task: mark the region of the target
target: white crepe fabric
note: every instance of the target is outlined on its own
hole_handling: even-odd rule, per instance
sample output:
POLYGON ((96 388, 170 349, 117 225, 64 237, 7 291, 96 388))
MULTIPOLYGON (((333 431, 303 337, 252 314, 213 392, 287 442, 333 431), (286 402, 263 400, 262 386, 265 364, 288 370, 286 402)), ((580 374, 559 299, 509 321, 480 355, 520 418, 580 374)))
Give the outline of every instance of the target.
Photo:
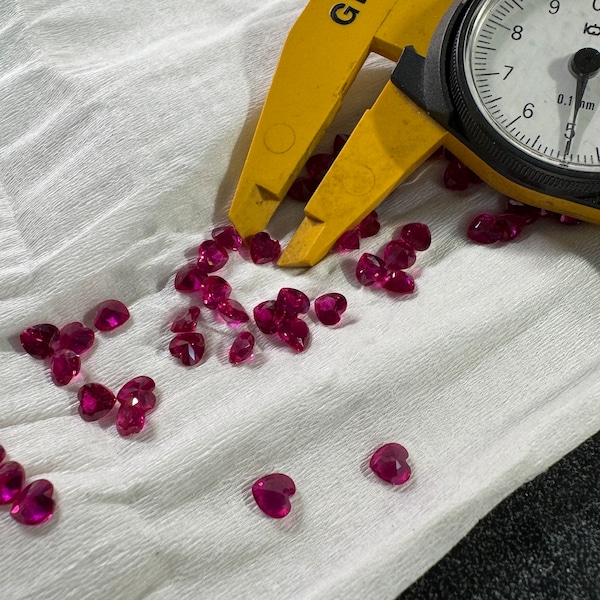
MULTIPOLYGON (((173 277, 215 226, 223 224, 285 36, 305 4, 299 0, 102 0, 4 0, 0 5, 0 354, 0 444, 26 469, 28 480, 47 478, 55 485, 57 509, 52 522, 37 528, 22 526, 0 511, 0 593, 6 599, 82 600, 249 599, 393 599, 436 562, 505 496, 542 471, 599 429, 600 235, 593 225, 567 227, 550 220, 534 224, 518 242, 489 248, 473 244, 464 235, 470 218, 483 211, 499 212, 505 199, 483 184, 458 194, 442 187, 443 159, 431 160, 379 207, 383 230, 354 253, 332 255, 310 270, 287 270, 233 256, 221 273, 233 286, 233 296, 249 310, 285 285, 301 289, 312 298, 329 291, 345 294, 349 306, 342 324, 328 329, 309 313, 310 348, 299 354, 259 333, 254 362, 233 368, 225 357, 236 332, 203 308, 199 329, 206 337, 206 359, 194 368, 185 368, 168 354, 170 318, 193 301, 174 291, 173 277), (132 320, 112 334, 99 334, 77 381, 61 389, 52 384, 47 366, 24 353, 17 342, 20 330, 37 323, 89 322, 90 309, 107 298, 119 298, 131 308, 132 320), (402 224, 425 221, 434 235, 431 248, 419 255, 415 269, 418 291, 408 298, 359 286, 352 272, 362 251, 378 252, 402 224), (115 391, 136 375, 149 375, 157 382, 158 404, 142 434, 123 439, 110 422, 87 423, 77 415, 77 388, 85 382, 100 382, 115 391), (289 517, 271 520, 254 505, 249 488, 256 479, 273 471, 289 474, 298 486, 289 517), (406 446, 415 475, 407 486, 395 487, 378 480, 367 467, 371 453, 386 441, 406 446)), ((335 133, 348 132, 388 79, 392 65, 379 58, 366 64, 321 148, 328 151, 335 133)), ((286 243, 302 218, 302 205, 286 200, 268 230, 286 243)))

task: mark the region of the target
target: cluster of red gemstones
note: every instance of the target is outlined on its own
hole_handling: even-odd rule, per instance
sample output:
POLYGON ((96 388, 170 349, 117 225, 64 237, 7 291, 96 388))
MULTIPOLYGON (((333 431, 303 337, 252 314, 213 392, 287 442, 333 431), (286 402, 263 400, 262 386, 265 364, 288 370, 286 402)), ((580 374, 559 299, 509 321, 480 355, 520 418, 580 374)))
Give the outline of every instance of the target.
MULTIPOLYGON (((176 334, 172 339, 169 346, 170 353, 187 366, 198 364, 203 358, 206 346, 204 336, 196 330, 201 313, 200 304, 216 312, 220 320, 235 328, 245 325, 250 321, 250 316, 239 302, 231 298, 232 286, 215 272, 225 266, 229 258, 228 251, 239 251, 243 245, 242 238, 233 226, 223 226, 212 231, 212 239, 201 243, 199 249, 199 257, 195 263, 187 264, 176 273, 174 285, 176 290, 185 294, 196 294, 200 303, 191 306, 176 317, 171 325, 171 331, 176 334)), ((305 350, 309 336, 308 326, 301 316, 307 313, 310 307, 310 299, 302 292, 292 288, 282 288, 276 300, 269 300, 261 303, 253 309, 254 320, 259 330, 268 335, 277 334, 281 340, 298 352, 305 350)), ((341 294, 330 293, 315 299, 314 309, 318 319, 328 325, 334 325, 339 321, 348 304, 341 294)), ((265 264, 277 259, 281 251, 280 243, 264 231, 252 237, 249 243, 250 257, 255 264, 265 264)), ((237 334, 229 350, 229 360, 234 366, 252 359, 255 342, 254 334, 245 330, 237 334)))
MULTIPOLYGON (((282 518, 289 514, 292 508, 290 499, 296 492, 295 482, 287 475, 282 473, 273 473, 262 477, 254 483, 251 489, 255 501, 259 508, 267 515, 273 518, 282 518)), ((379 478, 393 485, 403 485, 408 481, 411 475, 411 469, 407 461, 409 455, 407 451, 402 445, 395 443, 388 443, 377 449, 373 454, 370 460, 370 468, 379 478)))
POLYGON ((407 294, 413 293, 415 289, 414 278, 405 271, 416 263, 416 252, 428 249, 431 243, 431 234, 428 226, 422 223, 409 223, 402 227, 398 235, 385 246, 382 257, 365 252, 358 261, 355 272, 357 280, 364 286, 377 286, 394 293, 407 294))
POLYGON ((333 250, 340 252, 345 252, 360 249, 360 239, 375 236, 379 231, 381 226, 378 219, 378 215, 376 211, 372 211, 355 227, 342 234, 334 246, 333 250))
POLYGON ((497 242, 509 242, 519 237, 525 227, 532 224, 540 218, 550 218, 567 225, 572 225, 580 223, 577 219, 523 204, 510 198, 504 211, 497 215, 485 213, 476 216, 470 223, 467 229, 467 236, 473 241, 480 244, 493 244, 497 242))
POLYGON ((4 448, 0 445, 0 505, 13 505, 10 511, 11 517, 22 524, 31 525, 39 525, 49 520, 53 515, 55 507, 55 502, 52 497, 53 493, 53 485, 47 480, 43 479, 35 480, 25 487, 25 472, 22 466, 14 461, 4 461, 6 454, 4 448))
MULTIPOLYGON (((72 322, 59 330, 55 325, 45 323, 29 327, 20 334, 20 341, 25 351, 36 359, 49 359, 52 377, 56 385, 63 386, 69 384, 81 371, 81 356, 92 347, 95 339, 95 332, 79 322, 72 322)), ((155 385, 150 377, 140 376, 133 379, 124 385, 116 396, 106 387, 98 383, 88 383, 79 388, 78 395, 80 416, 87 421, 99 420, 110 412, 118 399, 120 404, 116 417, 116 427, 120 435, 127 436, 140 431, 144 426, 146 413, 154 407, 156 400, 153 392, 155 385)), ((93 326, 99 331, 106 332, 115 330, 129 320, 130 314, 126 306, 120 301, 112 299, 103 302, 96 307, 93 326)))

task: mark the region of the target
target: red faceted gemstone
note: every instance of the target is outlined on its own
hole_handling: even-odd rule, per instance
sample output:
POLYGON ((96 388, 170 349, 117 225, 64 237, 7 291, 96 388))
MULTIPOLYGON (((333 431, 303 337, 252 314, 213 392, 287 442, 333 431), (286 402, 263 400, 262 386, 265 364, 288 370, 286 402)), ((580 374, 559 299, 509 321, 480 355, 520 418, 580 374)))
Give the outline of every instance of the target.
POLYGON ((318 186, 318 182, 313 182, 309 177, 298 177, 293 183, 288 191, 287 196, 296 201, 304 203, 308 202, 308 201, 318 186))
POLYGON ((254 336, 249 332, 240 332, 236 337, 229 351, 229 362, 234 365, 239 364, 251 358, 253 353, 255 342, 254 336))
POLYGON ((2 462, 6 456, 6 453, 4 447, 0 445, 0 463, 2 463, 2 462))
POLYGON ((117 395, 118 401, 122 404, 135 405, 141 407, 146 412, 152 410, 156 403, 156 397, 154 393, 155 383, 150 377, 144 376, 138 376, 126 383, 120 390, 117 395))
POLYGON ((407 451, 402 445, 395 443, 388 443, 379 448, 372 456, 370 462, 370 467, 375 474, 383 480, 395 485, 400 485, 406 483, 411 475, 411 469, 406 460, 409 455, 407 451))
POLYGON ((173 333, 179 333, 195 331, 200 315, 200 308, 196 306, 192 306, 177 315, 173 321, 170 328, 173 333))
POLYGON ((289 476, 279 473, 272 473, 261 478, 253 484, 252 489, 253 496, 258 506, 264 513, 273 518, 281 518, 286 516, 291 511, 291 504, 289 498, 296 493, 296 489, 295 484, 289 476))
POLYGON ((230 284, 224 279, 218 276, 211 275, 211 276, 206 277, 202 285, 202 297, 204 305, 211 309, 216 309, 219 303, 226 301, 230 296, 232 289, 230 284))
POLYGON ((559 222, 566 225, 577 225, 582 223, 582 221, 564 214, 559 216, 559 222))
POLYGON ((358 228, 354 228, 341 235, 338 239, 335 244, 335 249, 339 252, 344 252, 359 249, 360 247, 360 233, 358 228))
POLYGON ((53 379, 57 386, 62 386, 66 385, 80 372, 81 364, 81 360, 79 356, 71 350, 66 349, 64 350, 59 350, 53 354, 50 367, 53 379))
POLYGON ((115 396, 109 389, 102 385, 97 383, 90 383, 82 386, 78 391, 79 407, 79 415, 86 421, 96 421, 108 414, 115 404, 116 400, 115 396))
POLYGON ((119 407, 116 419, 116 427, 119 434, 124 437, 138 433, 143 429, 145 422, 145 415, 147 411, 139 404, 122 403, 119 407))
POLYGON ((117 300, 112 299, 100 303, 96 308, 96 315, 94 321, 94 326, 101 331, 111 331, 123 325, 129 318, 130 314, 125 304, 117 300))
POLYGON ((273 300, 268 300, 257 305, 253 310, 254 319, 257 326, 260 331, 268 335, 276 333, 279 320, 277 316, 277 303, 273 300))
POLYGON ((412 246, 406 242, 401 240, 391 240, 386 246, 384 252, 384 260, 388 268, 394 270, 406 269, 412 266, 416 261, 416 253, 412 246))
POLYGON ((378 219, 378 215, 376 211, 372 211, 360 222, 358 226, 359 232, 361 238, 365 238, 375 236, 379 232, 381 225, 378 219))
POLYGON ((25 473, 23 467, 18 463, 14 461, 8 461, 0 465, 0 504, 7 504, 12 503, 21 490, 25 479, 25 473))
POLYGON ((51 324, 39 324, 28 328, 20 334, 20 341, 22 346, 27 353, 37 359, 44 359, 52 355, 53 349, 59 341, 59 331, 57 327, 51 324))
POLYGON ((472 220, 467 229, 467 236, 473 241, 482 244, 492 244, 499 241, 502 235, 494 215, 484 213, 479 215, 472 220))
POLYGON ((509 199, 505 212, 518 215, 525 219, 525 225, 529 225, 538 220, 542 216, 539 208, 524 204, 513 199, 509 199))
POLYGON ((333 151, 334 155, 339 154, 349 138, 349 134, 337 134, 334 139, 333 146, 333 151))
POLYGON ((301 291, 293 288, 289 288, 285 287, 280 289, 276 302, 276 308, 278 316, 283 317, 291 318, 307 313, 310 307, 310 301, 307 295, 301 291))
POLYGON ((225 248, 224 248, 214 240, 206 240, 200 244, 198 251, 199 255, 197 262, 199 269, 208 273, 215 272, 223 267, 227 262, 229 257, 225 248))
POLYGON ((237 251, 243 245, 243 240, 241 236, 233 225, 214 228, 211 234, 212 238, 223 248, 230 250, 237 251))
POLYGON ((400 239, 413 247, 417 251, 423 251, 428 249, 431 244, 431 235, 429 227, 425 224, 421 223, 409 223, 402 227, 399 236, 400 239))
POLYGON ((41 479, 35 481, 30 484, 19 494, 14 503, 10 512, 12 518, 21 523, 27 525, 38 525, 47 522, 53 515, 55 508, 55 502, 52 497, 53 491, 53 485, 47 480, 41 479))
POLYGON ((206 277, 207 273, 208 272, 201 269, 195 264, 189 263, 180 269, 175 276, 174 286, 176 290, 182 293, 192 293, 200 291, 202 283, 206 277))
POLYGON ((316 298, 314 305, 316 315, 320 322, 326 325, 336 325, 341 319, 341 317, 347 308, 347 301, 345 297, 338 293, 328 293, 316 298))
POLYGON ((217 307, 218 312, 225 322, 233 327, 237 327, 240 325, 249 321, 249 317, 242 305, 234 299, 228 299, 219 303, 217 307))
POLYGON ((256 264, 265 264, 271 262, 277 261, 281 253, 281 246, 278 240, 272 239, 267 232, 259 232, 250 238, 250 253, 252 261, 256 264))
POLYGON ((76 354, 81 355, 88 351, 94 343, 95 335, 93 330, 78 322, 71 322, 60 329, 60 336, 57 349, 70 350, 76 354))
POLYGON ((415 283, 413 278, 407 273, 401 270, 390 270, 384 278, 382 283, 382 287, 387 290, 395 293, 406 294, 410 294, 414 292, 415 288, 415 283))
POLYGON ((457 159, 452 159, 446 167, 444 174, 444 184, 446 188, 457 191, 461 191, 466 189, 471 181, 470 171, 462 162, 457 159))
POLYGON ((496 217, 496 223, 500 233, 500 241, 511 241, 519 236, 526 225, 526 218, 523 216, 511 213, 502 213, 496 217))
POLYGON ((377 256, 369 253, 364 253, 357 262, 356 271, 355 271, 357 280, 364 286, 372 286, 370 285, 381 283, 386 275, 387 271, 384 261, 377 256))
POLYGON ((277 332, 280 339, 288 345, 298 352, 303 352, 306 348, 309 336, 309 329, 307 323, 298 318, 293 318, 295 319, 283 320, 278 325, 277 332))
POLYGON ((171 341, 169 346, 169 350, 172 355, 177 358, 186 366, 192 366, 200 362, 203 356, 205 349, 205 343, 203 335, 199 333, 192 332, 190 333, 184 333, 176 335, 171 341))
POLYGON ((305 166, 307 176, 310 180, 320 182, 323 178, 333 162, 335 158, 332 154, 320 153, 322 154, 315 154, 308 159, 305 166))

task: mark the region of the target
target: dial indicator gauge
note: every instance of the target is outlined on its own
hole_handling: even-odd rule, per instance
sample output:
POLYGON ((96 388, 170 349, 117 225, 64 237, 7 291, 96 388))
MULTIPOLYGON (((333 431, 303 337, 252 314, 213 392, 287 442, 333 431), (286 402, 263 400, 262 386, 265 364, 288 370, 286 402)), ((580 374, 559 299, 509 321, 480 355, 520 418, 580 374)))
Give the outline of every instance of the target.
POLYGON ((535 159, 557 168, 600 175, 600 83, 600 0, 484 0, 471 18, 462 57, 468 89, 474 103, 488 125, 507 141, 535 159))

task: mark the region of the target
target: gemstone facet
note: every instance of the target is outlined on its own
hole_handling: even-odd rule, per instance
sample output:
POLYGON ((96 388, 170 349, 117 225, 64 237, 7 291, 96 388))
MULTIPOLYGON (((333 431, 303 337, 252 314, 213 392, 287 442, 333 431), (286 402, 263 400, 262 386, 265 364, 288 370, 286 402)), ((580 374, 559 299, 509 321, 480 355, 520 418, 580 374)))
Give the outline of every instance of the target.
POLYGON ((55 502, 52 497, 53 491, 53 485, 47 480, 41 479, 35 481, 30 484, 19 494, 14 503, 10 512, 12 518, 21 523, 27 525, 38 525, 47 522, 53 515, 55 508, 55 502))
POLYGON ((413 278, 407 273, 401 270, 390 270, 384 278, 382 283, 382 287, 387 290, 395 293, 404 294, 410 294, 414 292, 415 288, 415 283, 413 278))
POLYGON ((423 223, 410 223, 403 226, 400 232, 400 239, 413 247, 417 251, 423 251, 428 249, 431 244, 431 233, 429 227, 423 223))
POLYGON ((249 317, 242 305, 237 301, 232 299, 228 299, 217 304, 217 311, 224 321, 233 327, 237 327, 249 321, 249 317))
POLYGON ((86 327, 80 322, 72 322, 61 328, 58 346, 61 349, 70 350, 76 354, 81 355, 88 351, 93 345, 95 337, 94 331, 90 328, 86 327))
POLYGON ((257 326, 260 331, 268 335, 273 334, 277 332, 278 320, 276 312, 276 301, 272 300, 268 300, 260 303, 253 310, 254 319, 257 326))
POLYGON ((229 351, 229 362, 234 365, 239 364, 251 358, 253 353, 255 342, 254 336, 249 332, 240 332, 236 337, 229 351))
POLYGON ((374 452, 370 460, 370 467, 375 474, 383 480, 395 485, 400 485, 406 483, 411 475, 411 469, 406 460, 409 455, 407 451, 402 445, 395 443, 389 443, 382 446, 374 452))
POLYGON ((62 386, 66 385, 79 373, 81 366, 81 358, 74 352, 67 349, 63 349, 54 353, 51 360, 51 371, 54 382, 58 386, 62 386))
POLYGON ((279 473, 272 473, 261 478, 252 485, 252 493, 258 507, 267 515, 273 518, 282 518, 289 514, 291 508, 290 497, 295 494, 296 488, 293 481, 289 476, 279 473))
POLYGON ((358 228, 354 228, 348 231, 347 231, 340 236, 336 242, 335 247, 338 252, 345 252, 358 249, 360 248, 360 233, 358 228))
POLYGON ((265 264, 271 262, 277 261, 281 253, 281 246, 279 241, 270 237, 270 235, 266 232, 259 232, 250 238, 250 254, 252 261, 256 264, 265 264))
POLYGON ((376 284, 381 283, 387 273, 387 270, 384 261, 379 257, 369 253, 364 253, 357 262, 356 271, 355 271, 357 280, 364 286, 370 286, 376 284))
POLYGON ((416 253, 413 247, 403 240, 391 240, 386 246, 384 250, 384 260, 388 268, 396 270, 410 268, 416 261, 416 253))
POLYGON ((223 302, 229 298, 232 290, 231 285, 224 279, 218 276, 211 275, 211 276, 206 277, 202 284, 202 298, 204 305, 211 309, 216 309, 219 303, 223 302))
POLYGON ((182 333, 195 331, 200 315, 200 308, 197 306, 192 306, 177 315, 171 325, 170 330, 174 333, 182 333))
POLYGON ((305 321, 298 318, 286 320, 281 321, 278 325, 277 331, 279 338, 292 348, 298 352, 305 351, 309 336, 309 328, 305 321))
POLYGON ((182 333, 175 336, 171 341, 169 346, 169 350, 172 355, 180 360, 183 365, 188 366, 192 366, 200 362, 203 356, 205 349, 205 342, 202 334, 194 332, 182 333))
POLYGON ((320 322, 326 325, 336 325, 340 320, 347 307, 347 301, 345 297, 338 293, 327 293, 317 298, 314 303, 315 311, 316 315, 320 322))
POLYGON ((175 277, 174 286, 176 290, 182 293, 191 293, 198 292, 201 288, 202 283, 205 278, 207 273, 199 268, 198 266, 190 263, 179 269, 175 277))
POLYGON ((59 341, 59 331, 57 327, 51 324, 38 324, 24 330, 20 335, 20 341, 22 346, 27 353, 33 357, 39 359, 44 359, 52 355, 53 349, 59 341))
POLYGON ((119 434, 124 437, 138 433, 143 429, 145 422, 145 416, 146 412, 140 404, 121 403, 118 410, 116 420, 116 427, 119 434))
POLYGON ((25 473, 23 467, 18 463, 14 461, 8 461, 0 465, 0 504, 7 504, 12 503, 21 490, 25 479, 25 473))
POLYGON ((79 415, 86 421, 96 421, 108 414, 115 404, 116 400, 115 396, 109 389, 102 385, 97 383, 90 383, 82 386, 78 391, 79 407, 79 415))
POLYGON ((233 225, 214 228, 211 234, 212 238, 222 247, 228 250, 237 251, 242 246, 243 242, 241 235, 238 232, 233 225))
POLYGON ((126 383, 120 390, 117 395, 118 401, 122 404, 136 405, 141 407, 146 412, 152 410, 156 403, 156 397, 154 393, 155 383, 150 377, 144 376, 138 376, 126 383))
POLYGON ((458 191, 466 190, 471 182, 471 172, 462 162, 457 159, 453 159, 448 163, 443 176, 444 184, 447 189, 458 191))
POLYGON ((472 220, 467 229, 467 236, 473 241, 482 244, 492 244, 499 241, 501 238, 501 232, 494 215, 485 213, 479 215, 472 220))
POLYGON ((99 304, 96 308, 96 315, 94 321, 94 326, 101 331, 111 331, 123 325, 130 317, 129 309, 123 303, 117 300, 111 299, 99 304))
POLYGON ((278 314, 291 318, 307 313, 310 307, 310 301, 307 295, 301 291, 293 288, 286 288, 280 288, 276 302, 278 314))
POLYGON ((227 262, 229 257, 225 248, 224 248, 214 240, 206 240, 200 244, 198 251, 199 255, 197 262, 199 268, 207 273, 214 272, 222 268, 227 262))
POLYGON ((376 211, 372 211, 360 222, 358 226, 359 232, 361 238, 365 238, 374 236, 380 231, 381 225, 378 219, 378 215, 376 211))

